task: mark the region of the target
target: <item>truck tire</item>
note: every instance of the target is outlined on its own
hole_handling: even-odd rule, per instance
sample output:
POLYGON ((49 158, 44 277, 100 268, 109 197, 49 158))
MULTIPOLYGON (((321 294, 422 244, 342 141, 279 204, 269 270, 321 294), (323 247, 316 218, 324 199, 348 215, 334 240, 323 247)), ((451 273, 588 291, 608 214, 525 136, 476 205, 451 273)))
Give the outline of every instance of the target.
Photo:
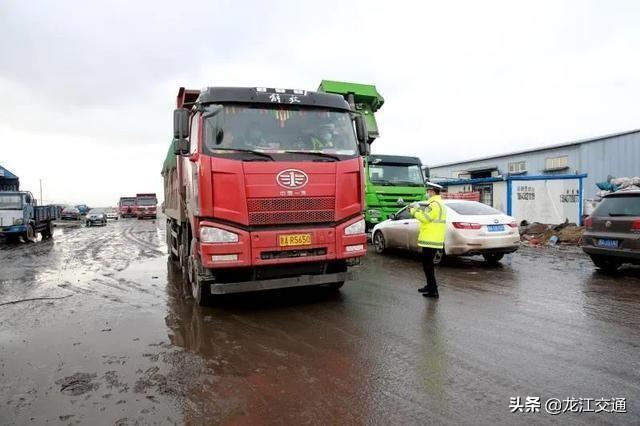
POLYGON ((35 232, 32 224, 28 224, 27 226, 27 230, 23 235, 22 237, 24 242, 29 243, 30 243, 34 242, 35 238, 35 232))
POLYGON ((199 306, 207 306, 210 298, 207 289, 207 285, 203 282, 199 272, 200 266, 199 260, 195 252, 196 239, 192 239, 190 248, 189 259, 189 280, 194 300, 199 306))
POLYGON ((49 221, 46 228, 45 229, 41 231, 42 238, 44 239, 48 239, 52 238, 53 234, 53 230, 54 226, 52 221, 49 221))

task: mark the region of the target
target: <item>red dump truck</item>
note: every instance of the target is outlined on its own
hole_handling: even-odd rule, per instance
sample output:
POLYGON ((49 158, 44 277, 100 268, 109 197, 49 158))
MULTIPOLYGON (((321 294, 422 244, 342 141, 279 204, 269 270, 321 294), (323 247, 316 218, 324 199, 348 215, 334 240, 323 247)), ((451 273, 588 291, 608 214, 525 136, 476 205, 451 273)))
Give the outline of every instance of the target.
POLYGON ((135 214, 138 219, 150 218, 157 219, 157 205, 158 201, 155 193, 140 193, 136 194, 135 203, 135 214))
POLYGON ((366 251, 364 208, 363 157, 369 153, 369 141, 365 121, 352 102, 353 96, 285 89, 212 87, 201 90, 179 90, 174 118, 174 137, 163 167, 168 254, 178 262, 197 302, 203 305, 213 295, 302 286, 325 286, 339 289, 353 274, 347 267, 357 264, 366 251))
POLYGON ((136 217, 136 197, 121 197, 119 201, 119 206, 118 208, 119 212, 119 216, 122 218, 132 217, 136 217))

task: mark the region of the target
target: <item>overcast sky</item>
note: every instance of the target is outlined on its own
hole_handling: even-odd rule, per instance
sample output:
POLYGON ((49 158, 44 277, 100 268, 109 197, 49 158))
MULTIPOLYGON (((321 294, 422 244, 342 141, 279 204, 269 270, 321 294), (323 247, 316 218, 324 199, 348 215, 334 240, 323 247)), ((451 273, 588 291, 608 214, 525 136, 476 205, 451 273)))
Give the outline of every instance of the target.
POLYGON ((429 165, 640 128, 640 1, 480 1, 458 2, 323 1, 319 2, 245 1, 37 1, 4 0, 0 4, 0 164, 19 176, 23 189, 38 193, 38 180, 43 180, 45 201, 114 205, 121 195, 155 191, 162 200, 161 165, 171 139, 172 116, 177 88, 233 85, 315 89, 323 78, 376 84, 386 101, 378 116, 381 135, 372 148, 375 153, 418 155, 429 165))

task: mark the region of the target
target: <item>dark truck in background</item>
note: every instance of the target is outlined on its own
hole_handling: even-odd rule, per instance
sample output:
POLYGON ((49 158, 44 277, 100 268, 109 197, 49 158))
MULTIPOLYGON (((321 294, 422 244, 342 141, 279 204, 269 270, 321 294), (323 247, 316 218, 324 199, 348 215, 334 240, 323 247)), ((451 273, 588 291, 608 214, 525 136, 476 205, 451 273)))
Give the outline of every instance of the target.
POLYGON ((44 239, 51 238, 53 235, 54 221, 60 217, 60 209, 55 205, 38 206, 35 197, 30 192, 26 191, 15 192, 11 191, 0 192, 0 237, 4 237, 10 240, 16 240, 22 238, 26 243, 35 240, 36 233, 40 233, 44 239))

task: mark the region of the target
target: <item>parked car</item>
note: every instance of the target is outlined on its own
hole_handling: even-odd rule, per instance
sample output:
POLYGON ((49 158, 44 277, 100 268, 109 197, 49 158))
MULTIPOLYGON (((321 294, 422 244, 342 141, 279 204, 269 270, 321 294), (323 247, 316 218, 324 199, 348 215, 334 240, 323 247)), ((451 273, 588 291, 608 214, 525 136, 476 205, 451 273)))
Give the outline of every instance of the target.
POLYGON ((107 219, 116 220, 119 218, 118 211, 114 209, 108 209, 106 212, 106 217, 107 219))
POLYGON ((81 216, 80 211, 78 208, 74 207, 66 207, 62 210, 61 215, 61 220, 79 220, 81 216))
MULTIPOLYGON (((504 254, 514 252, 520 247, 520 237, 517 224, 514 218, 484 204, 474 201, 452 199, 444 201, 447 211, 447 228, 444 247, 444 251, 439 251, 434 260, 436 264, 441 262, 444 256, 461 256, 482 255, 488 263, 497 263, 503 258, 504 254)), ((419 231, 419 221, 410 216, 409 206, 401 209, 387 220, 375 226, 372 232, 372 239, 377 253, 382 253, 389 248, 396 248, 417 251, 422 249, 416 244, 419 231)))
POLYGON ((640 191, 635 190, 617 192, 606 195, 590 216, 585 221, 586 230, 583 236, 583 251, 589 255, 596 266, 606 272, 612 272, 618 269, 623 263, 640 264, 640 191))
POLYGON ((86 218, 86 225, 87 227, 99 225, 105 226, 107 223, 107 219, 106 215, 102 210, 92 209, 87 213, 86 218))

